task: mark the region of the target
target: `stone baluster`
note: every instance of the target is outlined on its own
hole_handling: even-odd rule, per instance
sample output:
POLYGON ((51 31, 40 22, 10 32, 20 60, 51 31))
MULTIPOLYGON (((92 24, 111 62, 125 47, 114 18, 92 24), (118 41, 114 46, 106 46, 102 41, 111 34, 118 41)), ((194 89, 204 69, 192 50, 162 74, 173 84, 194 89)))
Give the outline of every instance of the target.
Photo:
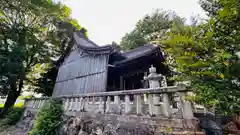
POLYGON ((34 100, 30 99, 29 108, 34 108, 34 100))
POLYGON ((149 110, 149 115, 151 116, 155 115, 154 110, 153 98, 152 94, 148 94, 148 98, 149 110))
POLYGON ((84 109, 82 110, 87 111, 88 111, 89 107, 89 97, 85 97, 84 100, 84 109))
POLYGON ((84 103, 85 105, 84 101, 85 102, 83 97, 81 97, 80 100, 80 111, 84 111, 84 103))
POLYGON ((74 100, 73 104, 74 102, 73 107, 73 111, 77 111, 78 103, 78 98, 76 97, 75 96, 74 100))
POLYGON ((115 97, 114 95, 114 102, 117 107, 117 113, 121 113, 121 109, 120 98, 117 94, 115 97))
POLYGON ((41 104, 41 109, 46 103, 47 99, 44 99, 41 104))
MULTIPOLYGON (((161 110, 160 111, 161 107, 160 100, 160 95, 158 94, 153 94, 153 97, 150 93, 148 96, 150 97, 148 97, 149 111, 150 115, 159 115, 161 110)), ((156 88, 160 87, 160 85, 159 81, 162 77, 162 75, 161 74, 157 74, 156 72, 156 68, 152 66, 151 67, 150 69, 149 67, 149 72, 150 74, 146 77, 145 75, 144 80, 148 80, 149 82, 149 84, 150 88, 156 88)))
POLYGON ((99 97, 99 101, 98 112, 100 113, 104 113, 104 106, 103 97, 99 97))
POLYGON ((106 107, 106 113, 110 113, 110 106, 111 100, 110 96, 107 96, 106 107))
POLYGON ((77 106, 76 104, 77 108, 76 106, 76 111, 80 112, 81 110, 81 98, 79 97, 77 97, 76 102, 77 100, 77 106))
POLYGON ((136 111, 137 115, 142 115, 142 102, 141 95, 135 95, 136 99, 135 97, 136 105, 136 111))
POLYGON ((35 109, 37 105, 37 100, 33 100, 33 107, 31 108, 35 109))
MULTIPOLYGON (((163 93, 163 112, 164 116, 169 117, 171 117, 172 113, 171 106, 170 105, 170 101, 169 94, 167 93, 163 93)), ((163 87, 167 87, 167 81, 165 76, 162 76, 161 85, 163 87)))
POLYGON ((66 97, 64 101, 65 102, 64 105, 64 110, 67 111, 68 111, 69 105, 69 98, 66 97))
POLYGON ((27 99, 25 99, 24 106, 24 108, 28 108, 29 104, 29 100, 27 99))
POLYGON ((73 98, 69 98, 69 106, 68 111, 72 111, 73 105, 73 98))
POLYGON ((92 102, 90 103, 95 104, 95 100, 98 99, 96 97, 92 97, 92 102))
POLYGON ((30 100, 28 99, 26 99, 24 105, 25 108, 30 108, 30 100))
POLYGON ((41 108, 41 105, 43 101, 43 99, 40 99, 38 105, 37 109, 38 108, 41 108))
POLYGON ((34 108, 37 109, 38 109, 38 106, 39 100, 36 100, 35 98, 35 103, 34 108))
POLYGON ((25 101, 25 105, 27 108, 31 108, 32 107, 31 100, 32 99, 28 99, 25 101))
POLYGON ((35 100, 32 99, 31 102, 32 106, 30 107, 33 108, 35 107, 35 100))
POLYGON ((163 93, 163 112, 164 116, 169 117, 171 117, 172 113, 171 107, 170 104, 170 99, 168 93, 163 93))
POLYGON ((125 114, 126 114, 130 113, 131 109, 130 100, 130 96, 129 95, 125 95, 125 104, 124 102, 125 108, 125 114))
POLYGON ((181 111, 183 118, 188 119, 192 119, 194 117, 191 103, 190 101, 185 100, 185 96, 188 94, 185 92, 180 92, 178 93, 180 98, 180 103, 181 111))

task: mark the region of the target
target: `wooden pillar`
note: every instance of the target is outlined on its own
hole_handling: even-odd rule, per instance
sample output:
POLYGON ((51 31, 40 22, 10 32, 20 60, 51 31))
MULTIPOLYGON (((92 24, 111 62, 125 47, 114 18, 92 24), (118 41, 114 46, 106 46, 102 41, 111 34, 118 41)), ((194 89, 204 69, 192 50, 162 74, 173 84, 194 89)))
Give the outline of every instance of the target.
MULTIPOLYGON (((144 88, 148 88, 149 86, 148 87, 148 82, 146 81, 144 81, 144 88)), ((146 72, 144 72, 144 76, 148 76, 148 73, 146 72)))
POLYGON ((124 83, 123 76, 120 76, 120 90, 123 90, 124 88, 124 83))
MULTIPOLYGON (((148 83, 145 79, 144 82, 144 88, 148 88, 149 86, 148 87, 148 83)), ((144 102, 148 101, 147 100, 147 95, 146 94, 142 95, 144 96, 144 102)), ((146 72, 144 72, 144 76, 147 76, 149 74, 146 72)))

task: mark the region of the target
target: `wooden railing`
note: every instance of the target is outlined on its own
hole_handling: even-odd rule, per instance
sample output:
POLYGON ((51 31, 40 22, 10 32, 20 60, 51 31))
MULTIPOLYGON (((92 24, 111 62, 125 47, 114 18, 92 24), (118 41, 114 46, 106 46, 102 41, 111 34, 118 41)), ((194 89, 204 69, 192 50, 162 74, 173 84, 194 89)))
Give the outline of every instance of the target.
MULTIPOLYGON (((181 86, 171 86, 169 87, 162 87, 151 89, 144 89, 130 90, 110 92, 95 93, 91 93, 78 95, 69 96, 53 97, 54 98, 61 98, 63 102, 65 112, 69 112, 73 111, 80 112, 103 113, 109 113, 125 115, 134 115, 151 116, 160 117, 158 116, 172 117, 177 114, 172 113, 177 110, 178 110, 180 116, 184 118, 188 119, 193 117, 193 113, 190 101, 185 101, 185 97, 188 92, 185 87, 181 86), (179 100, 178 101, 170 100, 171 95, 177 95, 179 100), (177 102, 179 108, 173 108, 170 103, 177 102)), ((33 98, 31 99, 26 99, 25 104, 26 109, 40 109, 44 104, 48 102, 49 98, 33 98)))

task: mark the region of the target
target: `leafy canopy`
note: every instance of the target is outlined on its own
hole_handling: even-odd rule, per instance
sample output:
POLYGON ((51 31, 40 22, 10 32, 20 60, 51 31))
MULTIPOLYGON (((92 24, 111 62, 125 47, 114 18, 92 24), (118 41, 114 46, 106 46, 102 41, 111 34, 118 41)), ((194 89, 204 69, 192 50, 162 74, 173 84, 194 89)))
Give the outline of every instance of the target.
POLYGON ((173 27, 169 33, 169 39, 165 43, 167 47, 166 52, 172 59, 172 63, 169 63, 176 71, 180 73, 175 79, 184 80, 192 80, 191 89, 194 90, 195 94, 196 95, 190 98, 198 103, 203 104, 208 108, 215 107, 219 113, 231 115, 239 115, 240 111, 240 104, 239 71, 236 70, 239 66, 239 59, 236 54, 236 53, 240 51, 239 45, 240 41, 239 14, 238 0, 221 0, 209 2, 210 0, 205 1, 201 1, 204 8, 208 13, 210 18, 205 22, 197 26, 173 27), (215 10, 207 10, 212 4, 217 5, 215 10))
POLYGON ((171 27, 173 23, 175 23, 181 25, 184 23, 184 19, 178 16, 178 15, 171 11, 155 10, 153 13, 145 15, 142 19, 138 21, 134 29, 134 30, 129 33, 126 34, 122 39, 120 43, 120 47, 121 46, 123 50, 130 50, 138 47, 148 43, 154 43, 159 40, 166 39, 167 37, 167 33, 171 27))
POLYGON ((0 92, 3 94, 8 94, 8 98, 11 98, 11 100, 7 100, 6 104, 11 106, 15 103, 8 103, 10 102, 14 102, 21 92, 24 86, 28 84, 34 83, 32 77, 39 77, 41 69, 45 69, 51 62, 62 54, 66 48, 66 43, 71 37, 73 31, 81 29, 76 20, 72 19, 70 16, 71 12, 70 8, 63 4, 59 2, 57 3, 52 0, 5 0, 1 0, 0 3, 0 73, 0 92))

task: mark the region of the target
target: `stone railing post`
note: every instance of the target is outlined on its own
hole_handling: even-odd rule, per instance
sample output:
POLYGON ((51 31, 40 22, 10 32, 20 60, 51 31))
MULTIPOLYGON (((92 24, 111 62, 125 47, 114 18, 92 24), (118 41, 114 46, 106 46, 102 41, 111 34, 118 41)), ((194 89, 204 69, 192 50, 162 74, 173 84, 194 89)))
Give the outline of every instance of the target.
POLYGON ((98 110, 99 108, 98 112, 100 113, 104 113, 104 97, 99 97, 99 103, 98 110))
POLYGON ((110 108, 111 104, 110 106, 111 102, 111 97, 109 96, 107 96, 106 107, 106 113, 110 113, 111 107, 110 108))
POLYGON ((69 105, 69 98, 66 97, 64 100, 64 110, 67 111, 68 111, 69 105))
POLYGON ((114 95, 114 102, 116 105, 117 109, 117 113, 121 113, 121 107, 120 98, 117 94, 115 97, 114 95))
POLYGON ((87 112, 89 108, 89 97, 85 97, 83 101, 84 101, 84 105, 83 103, 84 107, 83 110, 87 112))
POLYGON ((70 100, 68 111, 72 111, 73 107, 73 101, 74 103, 73 98, 68 99, 70 100))
MULTIPOLYGON (((167 93, 163 93, 163 112, 164 116, 169 117, 173 114, 172 113, 170 105, 170 101, 169 94, 167 93)), ((167 87, 167 81, 165 76, 163 76, 161 82, 161 86, 163 87, 167 87)))
POLYGON ((77 110, 76 111, 80 112, 81 110, 81 98, 79 96, 77 99, 77 110))
POLYGON ((135 95, 136 100, 135 98, 136 106, 136 111, 137 115, 142 115, 142 102, 141 95, 135 95))
POLYGON ((126 114, 130 113, 131 109, 130 102, 130 96, 129 95, 125 95, 125 103, 124 101, 125 109, 125 114, 126 114))
POLYGON ((192 106, 190 101, 185 100, 185 98, 187 94, 186 92, 179 92, 178 95, 179 93, 180 101, 180 105, 183 118, 188 119, 192 119, 194 117, 193 112, 192 106))
MULTIPOLYGON (((148 97, 149 111, 150 115, 156 115, 160 114, 161 110, 159 109, 161 108, 160 103, 160 95, 158 94, 152 94, 154 95, 149 94, 148 97)), ((150 74, 146 77, 145 75, 144 80, 148 80, 149 82, 150 89, 151 88, 156 88, 160 87, 160 85, 159 81, 162 77, 162 75, 161 74, 157 74, 156 72, 156 68, 152 66, 151 65, 151 69, 150 67, 149 70, 150 74)))

